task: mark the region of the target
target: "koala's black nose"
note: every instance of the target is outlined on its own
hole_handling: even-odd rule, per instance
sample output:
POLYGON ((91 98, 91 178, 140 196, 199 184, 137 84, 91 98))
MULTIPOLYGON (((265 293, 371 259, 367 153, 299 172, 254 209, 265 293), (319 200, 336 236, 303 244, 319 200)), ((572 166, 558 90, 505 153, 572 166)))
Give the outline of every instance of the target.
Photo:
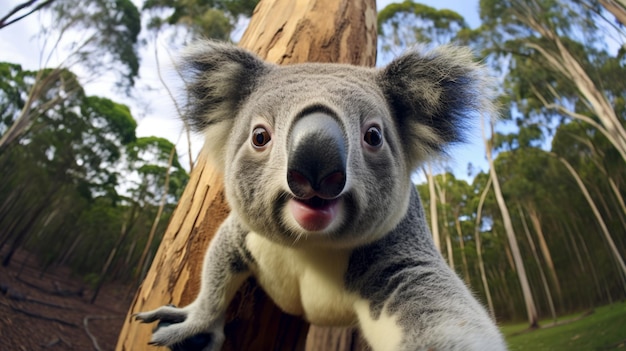
POLYGON ((326 199, 336 198, 343 191, 346 181, 346 168, 347 150, 346 141, 342 129, 336 120, 324 113, 316 112, 305 116, 297 120, 291 131, 288 142, 288 171, 287 176, 288 186, 296 197, 307 199, 316 196, 326 199))

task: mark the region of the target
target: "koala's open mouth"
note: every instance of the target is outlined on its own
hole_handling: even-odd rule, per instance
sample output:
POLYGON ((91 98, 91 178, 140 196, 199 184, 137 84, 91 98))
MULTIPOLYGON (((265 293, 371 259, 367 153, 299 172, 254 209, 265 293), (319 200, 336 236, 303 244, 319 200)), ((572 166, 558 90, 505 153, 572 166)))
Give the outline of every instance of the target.
POLYGON ((317 209, 322 209, 332 203, 337 201, 337 199, 329 200, 323 199, 319 197, 315 196, 311 198, 304 200, 296 200, 303 203, 312 208, 317 209))
POLYGON ((309 199, 301 199, 293 198, 289 200, 287 205, 289 211, 298 224, 304 229, 308 231, 322 231, 329 227, 337 217, 340 211, 342 200, 341 198, 329 199, 325 199, 315 196, 309 199))

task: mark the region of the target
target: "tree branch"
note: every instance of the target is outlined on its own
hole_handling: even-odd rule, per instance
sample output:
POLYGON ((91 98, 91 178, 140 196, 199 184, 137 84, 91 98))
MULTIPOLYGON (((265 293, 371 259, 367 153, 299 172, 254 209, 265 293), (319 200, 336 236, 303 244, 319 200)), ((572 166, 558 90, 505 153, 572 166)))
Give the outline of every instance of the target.
POLYGON ((22 19, 43 8, 51 4, 54 0, 47 0, 40 4, 34 8, 29 12, 23 15, 11 20, 7 22, 10 18, 10 17, 14 15, 23 9, 29 7, 39 0, 30 0, 17 6, 6 15, 0 19, 0 29, 1 29, 22 19))

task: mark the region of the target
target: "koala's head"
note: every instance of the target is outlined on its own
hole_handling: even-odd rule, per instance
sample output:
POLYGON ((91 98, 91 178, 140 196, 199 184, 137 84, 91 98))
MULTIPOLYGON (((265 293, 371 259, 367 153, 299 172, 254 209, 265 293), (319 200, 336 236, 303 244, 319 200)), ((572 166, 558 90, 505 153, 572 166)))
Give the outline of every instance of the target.
POLYGON ((490 112, 490 93, 485 85, 485 72, 474 62, 468 49, 445 47, 427 53, 411 52, 398 58, 382 69, 377 69, 335 64, 305 64, 278 66, 264 62, 253 54, 234 46, 212 42, 201 42, 189 49, 182 63, 188 76, 189 109, 188 121, 195 129, 206 133, 206 145, 216 167, 224 172, 227 199, 232 209, 251 230, 277 241, 293 245, 318 245, 349 246, 373 241, 393 229, 406 213, 411 188, 410 173, 428 157, 442 152, 447 145, 460 140, 467 120, 478 112, 490 112))

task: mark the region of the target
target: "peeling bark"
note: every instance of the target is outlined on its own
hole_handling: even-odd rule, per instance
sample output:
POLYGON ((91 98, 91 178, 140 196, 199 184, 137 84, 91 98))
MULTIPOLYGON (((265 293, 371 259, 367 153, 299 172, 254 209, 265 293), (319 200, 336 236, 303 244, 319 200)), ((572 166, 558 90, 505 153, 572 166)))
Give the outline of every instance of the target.
MULTIPOLYGON (((307 2, 284 0, 261 0, 254 12, 248 28, 238 45, 254 52, 269 61, 282 64, 310 61, 319 62, 334 62, 373 66, 375 62, 376 40, 376 9, 374 0, 312 0, 307 2)), ((203 149, 190 176, 189 182, 173 215, 151 267, 130 308, 115 350, 135 350, 144 347, 150 339, 152 328, 133 321, 132 313, 148 310, 170 303, 181 306, 187 305, 194 300, 199 290, 201 267, 205 251, 215 232, 230 211, 223 193, 223 180, 219 172, 207 166, 207 154, 203 149)), ((248 281, 240 290, 229 308, 225 330, 226 342, 222 350, 304 350, 308 325, 298 318, 282 313, 252 281, 248 281)), ((331 328, 320 329, 317 334, 333 339, 341 333, 331 328)))

